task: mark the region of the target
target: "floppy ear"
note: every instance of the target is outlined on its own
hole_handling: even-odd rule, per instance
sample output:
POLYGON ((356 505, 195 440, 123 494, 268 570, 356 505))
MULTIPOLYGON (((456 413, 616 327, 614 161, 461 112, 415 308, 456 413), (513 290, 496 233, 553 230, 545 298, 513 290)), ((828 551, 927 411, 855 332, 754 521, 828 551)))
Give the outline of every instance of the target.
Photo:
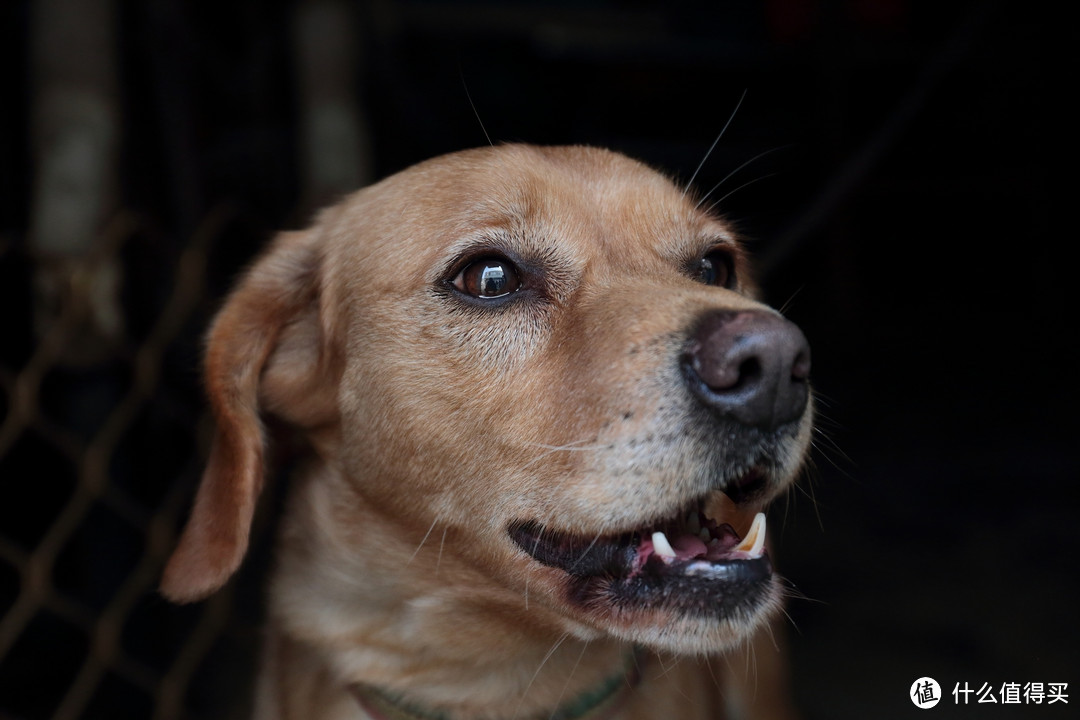
POLYGON ((178 545, 167 564, 160 591, 175 603, 199 600, 221 587, 238 567, 246 551, 256 502, 264 482, 264 433, 259 411, 269 409, 302 426, 312 427, 332 419, 335 413, 331 375, 325 366, 329 354, 325 330, 320 322, 320 262, 315 231, 282 233, 243 278, 217 316, 209 334, 205 366, 205 383, 217 429, 208 462, 197 493, 192 512, 178 545))

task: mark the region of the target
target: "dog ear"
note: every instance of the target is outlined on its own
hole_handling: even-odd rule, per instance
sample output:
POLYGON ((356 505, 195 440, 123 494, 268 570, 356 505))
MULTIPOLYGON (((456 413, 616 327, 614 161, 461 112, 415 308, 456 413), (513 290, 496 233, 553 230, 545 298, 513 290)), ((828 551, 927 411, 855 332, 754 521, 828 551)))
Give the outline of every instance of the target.
POLYGON ((325 329, 320 323, 320 263, 316 231, 282 233, 243 278, 217 316, 209 333, 205 364, 205 381, 216 429, 208 463, 196 495, 191 515, 162 578, 161 592, 176 603, 202 599, 222 586, 238 567, 246 551, 256 503, 264 482, 264 434, 260 411, 276 411, 293 423, 310 428, 331 420, 336 412, 326 365, 329 352, 325 329))

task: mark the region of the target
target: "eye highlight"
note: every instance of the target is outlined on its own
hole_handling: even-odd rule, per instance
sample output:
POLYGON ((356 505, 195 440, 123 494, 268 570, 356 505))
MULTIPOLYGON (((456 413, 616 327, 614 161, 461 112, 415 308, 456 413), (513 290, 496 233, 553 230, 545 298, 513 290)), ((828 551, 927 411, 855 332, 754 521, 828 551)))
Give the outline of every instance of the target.
POLYGON ((518 290, 521 284, 517 268, 510 261, 497 257, 486 257, 470 263, 457 274, 452 283, 457 290, 473 297, 483 299, 492 299, 504 297, 518 290))
POLYGON ((726 251, 716 249, 706 253, 697 263, 693 270, 694 278, 707 285, 719 287, 730 288, 734 283, 734 276, 733 259, 726 251))

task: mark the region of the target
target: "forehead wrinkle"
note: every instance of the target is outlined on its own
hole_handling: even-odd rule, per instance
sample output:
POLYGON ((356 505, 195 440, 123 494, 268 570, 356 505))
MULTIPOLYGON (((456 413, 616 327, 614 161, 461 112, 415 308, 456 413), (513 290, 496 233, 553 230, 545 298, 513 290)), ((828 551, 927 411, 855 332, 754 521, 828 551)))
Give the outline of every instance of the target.
POLYGON ((509 148, 494 163, 483 158, 456 172, 449 200, 441 208, 452 211, 441 216, 440 265, 443 269, 463 253, 489 242, 496 249, 513 250, 572 281, 594 263, 611 271, 656 272, 658 263, 674 268, 701 254, 720 240, 734 244, 731 231, 721 221, 693 207, 692 196, 686 196, 663 174, 637 161, 605 151, 586 148, 509 148))
POLYGON ((652 274, 661 269, 675 270, 682 267, 687 261, 702 254, 719 240, 734 243, 731 233, 720 223, 695 210, 666 178, 649 170, 629 177, 594 177, 575 190, 570 199, 590 250, 589 263, 595 270, 652 274))

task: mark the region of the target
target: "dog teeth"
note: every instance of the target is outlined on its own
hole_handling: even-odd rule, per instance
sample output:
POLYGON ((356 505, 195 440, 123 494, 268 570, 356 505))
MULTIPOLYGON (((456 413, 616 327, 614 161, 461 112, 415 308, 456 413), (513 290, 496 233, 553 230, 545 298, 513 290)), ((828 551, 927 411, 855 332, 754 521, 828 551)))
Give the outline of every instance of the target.
POLYGON ((675 558, 676 554, 666 536, 662 531, 652 533, 652 542, 655 553, 664 558, 671 559, 675 558))
POLYGON ((752 558, 757 558, 762 556, 764 549, 766 530, 766 521, 764 513, 759 512, 755 517, 749 530, 743 540, 732 550, 737 551, 745 552, 752 558))

